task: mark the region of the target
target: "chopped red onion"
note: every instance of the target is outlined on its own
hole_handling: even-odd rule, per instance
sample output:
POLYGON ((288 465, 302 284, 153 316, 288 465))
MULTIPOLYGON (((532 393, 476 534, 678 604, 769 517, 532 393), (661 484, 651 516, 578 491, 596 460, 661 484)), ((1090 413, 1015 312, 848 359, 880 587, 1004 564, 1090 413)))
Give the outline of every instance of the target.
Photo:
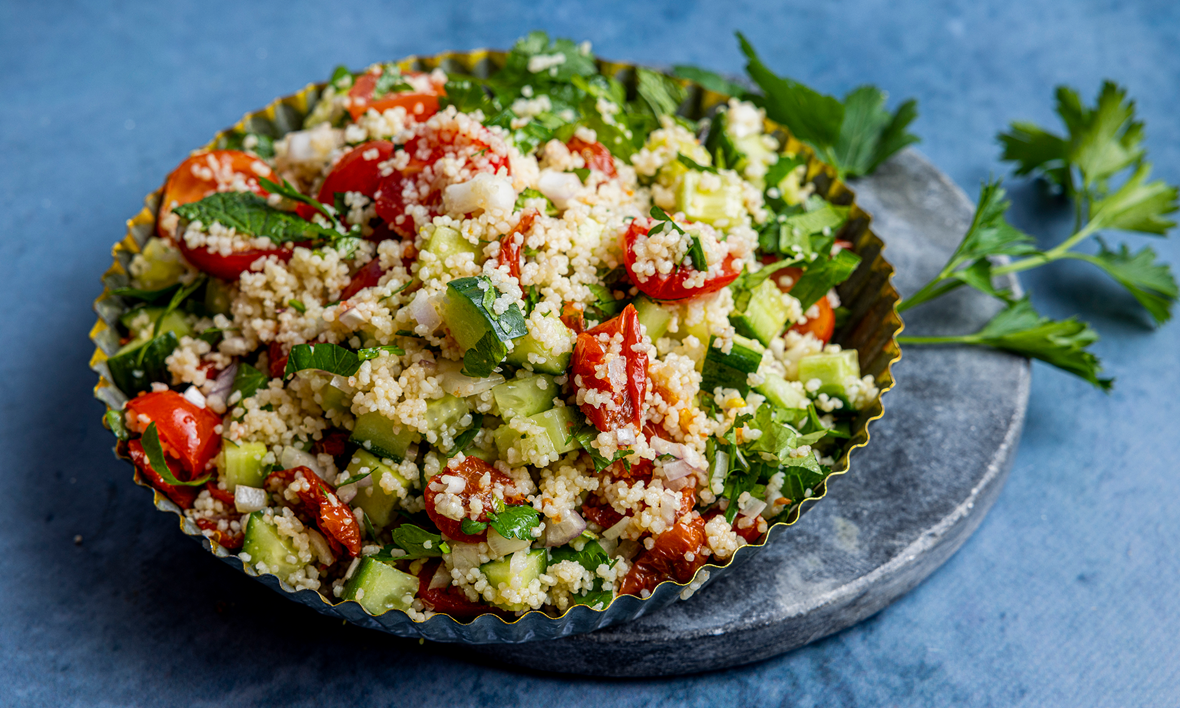
POLYGON ((542 538, 545 546, 550 547, 560 546, 568 543, 579 536, 585 530, 587 525, 584 519, 575 511, 569 510, 560 522, 549 519, 545 519, 545 528, 542 538))
POLYGON ((223 403, 228 403, 229 398, 238 368, 238 362, 233 362, 225 369, 220 372, 214 381, 213 387, 208 398, 218 397, 223 403))
POLYGON ((686 477, 698 470, 692 466, 686 461, 682 459, 678 459, 663 465, 662 472, 665 479, 669 481, 675 481, 686 477))

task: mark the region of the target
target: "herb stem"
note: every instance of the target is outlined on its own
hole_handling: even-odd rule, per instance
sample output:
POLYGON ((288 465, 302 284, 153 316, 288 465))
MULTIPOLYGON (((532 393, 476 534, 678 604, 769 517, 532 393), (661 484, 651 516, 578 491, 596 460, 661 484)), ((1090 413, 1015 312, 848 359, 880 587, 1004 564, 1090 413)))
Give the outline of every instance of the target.
POLYGON ((912 336, 905 335, 896 337, 898 344, 978 344, 982 342, 977 335, 958 335, 936 336, 912 336))

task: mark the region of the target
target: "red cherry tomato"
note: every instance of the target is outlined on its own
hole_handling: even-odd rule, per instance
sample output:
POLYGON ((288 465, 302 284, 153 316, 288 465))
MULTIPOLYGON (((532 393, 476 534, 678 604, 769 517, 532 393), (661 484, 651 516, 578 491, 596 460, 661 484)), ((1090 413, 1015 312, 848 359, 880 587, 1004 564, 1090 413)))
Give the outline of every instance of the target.
POLYGON ((182 162, 169 176, 164 187, 157 222, 157 232, 161 237, 169 238, 174 235, 164 227, 164 221, 175 205, 196 202, 218 191, 222 191, 235 176, 240 176, 248 190, 263 196, 267 194, 258 181, 259 176, 277 182, 276 175, 268 165, 257 157, 238 150, 214 150, 193 155, 182 162))
POLYGON ((230 530, 222 530, 218 527, 221 519, 215 518, 197 518, 196 523, 201 530, 211 532, 210 540, 227 549, 238 549, 242 547, 244 543, 244 534, 242 531, 234 532, 230 530))
POLYGON ((654 299, 661 300, 679 300, 698 296, 718 291, 733 282, 741 274, 741 266, 732 255, 727 255, 722 264, 722 269, 719 274, 705 281, 702 285, 693 287, 685 286, 685 281, 697 272, 690 265, 684 264, 678 265, 668 274, 656 273, 641 281, 633 269, 636 259, 634 248, 639 238, 645 237, 651 227, 650 220, 637 219, 632 221, 622 240, 624 263, 630 279, 640 291, 654 299), (639 223, 645 221, 646 225, 639 223))
POLYGON ((575 303, 565 303, 560 318, 562 322, 576 334, 581 334, 585 329, 584 312, 584 308, 581 304, 575 303))
POLYGON ((210 480, 205 484, 205 488, 213 498, 232 508, 235 504, 235 498, 233 493, 223 489, 220 489, 214 481, 210 480))
MULTIPOLYGON (((375 100, 372 98, 380 73, 366 72, 356 78, 349 92, 350 101, 348 111, 355 122, 371 108, 380 113, 400 106, 406 110, 407 116, 417 121, 424 121, 439 110, 438 96, 445 94, 444 86, 432 80, 427 91, 406 91, 387 94, 375 100)), ((403 78, 421 78, 423 73, 406 73, 403 78)))
MULTIPOLYGON (((128 453, 140 474, 150 484, 183 509, 190 509, 200 492, 196 488, 187 486, 174 486, 164 481, 152 468, 140 440, 136 439, 128 442, 128 453)), ((167 456, 166 460, 170 471, 176 479, 181 479, 184 471, 175 459, 167 456)))
POLYGON ((586 521, 594 523, 598 525, 603 529, 608 529, 623 519, 623 515, 618 512, 606 502, 596 497, 592 497, 585 502, 582 507, 582 515, 586 521))
POLYGON ((350 431, 333 428, 323 434, 322 438, 314 443, 314 448, 317 453, 325 453, 337 458, 346 451, 347 443, 350 437, 350 431))
MULTIPOLYGON (((334 205, 336 193, 357 192, 372 198, 379 187, 381 179, 379 164, 389 159, 394 151, 394 144, 387 140, 374 140, 355 147, 338 161, 326 177, 317 195, 317 200, 323 204, 334 205)), ((311 205, 299 204, 296 210, 299 215, 306 219, 312 219, 317 212, 311 205)), ((341 213, 340 217, 343 221, 346 215, 341 213)))
POLYGON ((643 419, 645 398, 649 382, 647 371, 648 359, 646 352, 633 350, 642 341, 638 313, 632 305, 628 305, 620 315, 578 335, 571 361, 571 370, 575 387, 581 390, 609 393, 610 399, 598 407, 584 402, 579 407, 600 431, 607 432, 630 425, 638 431, 643 419), (613 345, 601 342, 598 335, 605 335, 608 340, 621 333, 622 339, 621 350, 608 361, 608 352, 613 345), (598 369, 605 364, 605 372, 598 369))
POLYGON ((177 246, 188 262, 199 270, 209 275, 231 282, 237 281, 243 272, 248 271, 253 263, 261 257, 273 256, 283 263, 289 261, 293 254, 291 247, 280 247, 272 249, 249 249, 233 252, 228 257, 203 248, 189 248, 182 237, 175 241, 177 246))
POLYGON ((342 548, 351 557, 358 557, 361 551, 362 541, 360 528, 349 506, 339 500, 333 487, 321 479, 315 472, 304 466, 272 472, 266 479, 266 485, 272 488, 289 486, 300 475, 309 484, 309 489, 297 491, 301 510, 313 519, 335 552, 342 548))
POLYGON ((285 352, 281 344, 276 341, 272 341, 268 347, 268 362, 269 360, 268 372, 271 378, 280 378, 284 377, 289 354, 285 352))
POLYGON ((654 544, 651 549, 642 551, 636 558, 620 589, 620 594, 640 595, 642 590, 652 591, 661 580, 672 579, 680 583, 687 583, 707 560, 701 552, 706 543, 705 520, 697 514, 686 521, 683 516, 669 529, 654 537, 654 544), (686 560, 687 554, 693 554, 693 560, 686 560))
POLYGON ((381 277, 385 274, 385 270, 381 268, 380 258, 374 258, 354 274, 345 289, 341 292, 340 300, 344 301, 349 299, 365 288, 373 287, 379 284, 381 277))
POLYGON ((447 168, 468 169, 473 173, 495 173, 502 168, 509 169, 507 156, 491 150, 492 134, 485 128, 478 126, 470 132, 444 134, 445 143, 430 142, 439 138, 439 134, 415 137, 405 144, 405 150, 410 156, 406 167, 383 178, 376 196, 376 213, 386 221, 394 232, 405 238, 412 238, 416 231, 415 221, 407 211, 411 205, 425 207, 429 219, 441 215, 442 190, 447 184, 445 176, 430 168, 445 157, 453 161, 447 168))
POLYGON ((571 153, 576 153, 582 156, 588 168, 602 172, 609 178, 613 179, 617 177, 617 173, 614 163, 614 159, 608 148, 599 142, 587 142, 575 137, 565 144, 571 153))
MULTIPOLYGON (((452 519, 438 512, 436 507, 437 497, 445 491, 448 484, 440 479, 445 476, 458 477, 464 481, 464 489, 456 494, 461 500, 465 510, 470 507, 472 498, 478 498, 484 507, 477 520, 486 522, 488 518, 487 514, 494 511, 493 487, 497 484, 508 486, 512 484, 512 479, 479 458, 469 456, 456 467, 443 470, 426 485, 425 496, 426 512, 445 537, 461 542, 474 543, 486 540, 486 530, 476 535, 464 534, 461 529, 461 521, 452 519), (484 486, 483 481, 485 474, 489 476, 490 483, 484 486)), ((506 505, 518 505, 524 502, 524 497, 514 495, 503 498, 506 505)))
POLYGON ((427 608, 435 612, 447 614, 457 619, 468 619, 492 610, 483 605, 470 601, 461 589, 449 583, 446 587, 430 589, 430 584, 442 560, 426 562, 419 572, 419 586, 418 597, 427 608))
POLYGON ((521 274, 523 246, 524 235, 531 229, 538 212, 534 209, 530 209, 523 212, 517 226, 502 236, 500 242, 499 265, 508 267, 510 275, 519 281, 521 274), (518 234, 522 236, 518 239, 518 234))
POLYGON ((826 296, 821 298, 815 303, 819 313, 814 317, 810 318, 806 322, 793 325, 790 329, 801 334, 810 333, 825 344, 829 342, 834 333, 835 323, 835 314, 826 296))
POLYGON ((201 476, 209 463, 219 452, 221 445, 221 435, 214 429, 222 423, 220 416, 208 409, 195 405, 176 392, 165 389, 165 391, 143 393, 127 403, 126 409, 137 417, 142 416, 155 423, 158 434, 166 453, 178 459, 187 474, 176 478, 187 481, 201 476))

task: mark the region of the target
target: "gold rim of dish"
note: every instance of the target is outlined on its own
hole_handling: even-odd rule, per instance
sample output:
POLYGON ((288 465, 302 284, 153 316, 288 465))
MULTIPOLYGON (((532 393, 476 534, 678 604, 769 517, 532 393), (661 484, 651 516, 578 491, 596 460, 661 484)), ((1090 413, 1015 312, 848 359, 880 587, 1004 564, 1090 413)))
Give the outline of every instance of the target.
MULTIPOLYGON (((510 622, 489 611, 464 622, 442 612, 418 621, 399 609, 374 616, 354 601, 331 602, 317 591, 295 589, 276 576, 260 574, 224 548, 208 539, 178 506, 144 480, 136 469, 133 481, 152 490, 156 508, 178 515, 180 531, 201 541, 209 551, 258 580, 273 579, 284 593, 322 612, 336 616, 351 603, 373 621, 362 624, 392 631, 380 618, 398 614, 416 628, 449 620, 463 629, 491 616, 508 628, 524 621, 558 623, 577 613, 591 612, 592 625, 569 633, 582 632, 641 615, 658 593, 667 601, 669 587, 679 594, 700 577, 703 583, 728 570, 768 543, 776 529, 792 526, 807 509, 826 496, 829 480, 849 472, 851 451, 869 444, 868 424, 884 416, 882 396, 896 385, 891 368, 902 356, 896 338, 905 326, 895 308, 900 296, 890 281, 895 269, 881 256, 885 245, 870 228, 871 217, 855 204, 855 193, 837 177, 834 169, 818 160, 811 149, 789 136, 781 126, 768 122, 768 127, 784 139, 783 150, 808 157, 807 178, 828 201, 852 207, 845 232, 863 262, 848 280, 836 288, 843 304, 852 311, 847 323, 836 331, 833 341, 858 350, 863 375, 872 375, 880 392, 871 407, 859 413, 852 434, 823 484, 769 527, 761 543, 740 546, 725 564, 705 563, 687 584, 665 579, 647 598, 618 595, 602 609, 574 604, 556 617, 531 609, 510 622), (622 617, 610 615, 624 597, 632 597, 638 608, 622 617), (320 599, 319 607, 308 595, 320 599)), ((124 308, 111 291, 127 283, 130 260, 154 232, 162 187, 148 195, 140 212, 127 222, 126 236, 112 247, 113 264, 103 275, 104 290, 93 305, 99 316, 89 335, 96 348, 89 365, 100 375, 93 394, 110 409, 118 409, 125 398, 107 379, 105 364, 109 352, 118 348, 117 331, 112 326, 124 308)), ((194 154, 218 148, 230 132, 257 130, 257 124, 264 121, 281 134, 301 125, 302 119, 317 101, 326 83, 311 83, 295 94, 277 99, 263 109, 247 113, 235 125, 220 132, 194 154)), ((428 57, 411 56, 396 63, 404 71, 428 71, 440 67, 449 73, 485 76, 504 63, 507 52, 486 49, 467 52, 447 52, 428 57)), ((680 110, 697 119, 729 98, 688 81, 677 79, 689 92, 680 110)), ((598 60, 599 71, 629 84, 638 65, 598 60)), ((343 617, 357 624, 357 617, 343 617)))

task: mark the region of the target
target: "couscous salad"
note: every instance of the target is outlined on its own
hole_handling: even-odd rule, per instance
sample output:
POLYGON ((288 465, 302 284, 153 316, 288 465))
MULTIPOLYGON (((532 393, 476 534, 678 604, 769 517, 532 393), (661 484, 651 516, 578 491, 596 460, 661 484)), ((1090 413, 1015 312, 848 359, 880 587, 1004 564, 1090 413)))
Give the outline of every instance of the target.
POLYGON ((258 570, 336 602, 354 600, 374 615, 397 609, 419 620, 440 612, 462 620, 488 611, 509 616, 536 609, 557 616, 576 603, 602 608, 621 593, 647 597, 662 580, 690 583, 705 562, 722 564, 822 485, 850 418, 879 396, 871 376, 861 376, 857 353, 830 342, 843 309, 834 290, 861 262, 840 235, 849 211, 812 194, 803 158, 789 152, 756 106, 733 98, 699 123, 675 114, 685 91, 675 79, 639 68, 635 91, 599 72, 589 47, 535 33, 518 42, 502 68, 487 78, 401 71, 392 63, 335 72, 300 128, 277 139, 247 132, 230 134, 227 148, 195 153, 173 170, 164 187, 155 234, 130 263, 131 286, 114 293, 130 305, 119 321, 124 345, 106 361, 110 380, 129 400, 106 419, 140 473, 216 543, 258 570))

